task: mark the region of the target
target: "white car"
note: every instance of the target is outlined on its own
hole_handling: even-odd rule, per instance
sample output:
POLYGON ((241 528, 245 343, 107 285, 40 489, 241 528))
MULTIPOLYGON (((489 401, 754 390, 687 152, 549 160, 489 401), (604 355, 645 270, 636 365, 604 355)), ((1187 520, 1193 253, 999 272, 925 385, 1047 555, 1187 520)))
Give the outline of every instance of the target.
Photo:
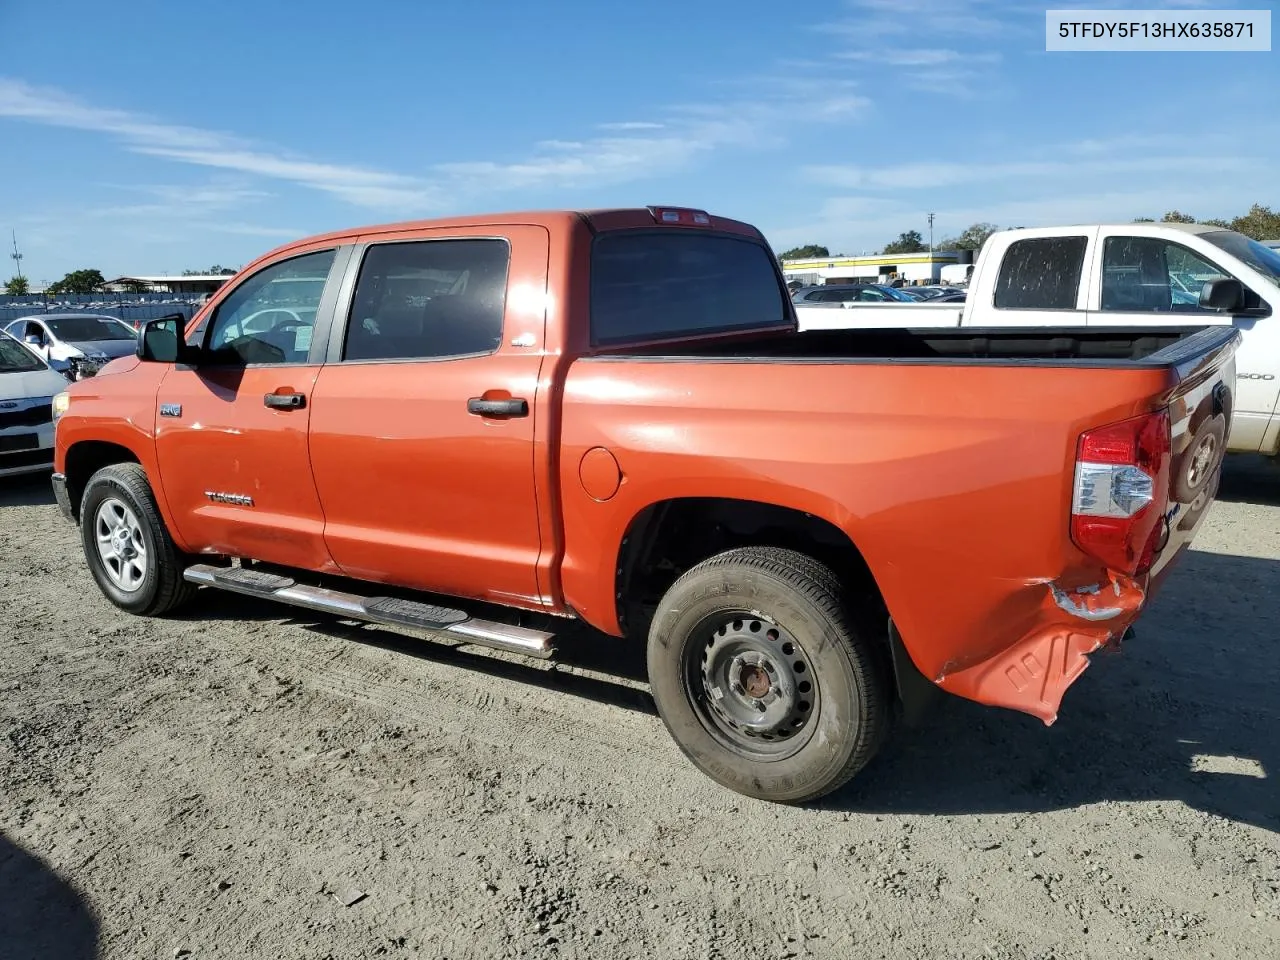
POLYGON ((53 463, 54 426, 52 414, 53 397, 68 387, 68 379, 53 369, 18 340, 0 330, 0 477, 51 470, 53 463))
POLYGON ((2 330, 23 342, 58 371, 67 373, 74 362, 84 362, 91 371, 116 358, 135 353, 138 332, 130 325, 111 316, 69 312, 40 314, 21 317, 9 322, 2 330))

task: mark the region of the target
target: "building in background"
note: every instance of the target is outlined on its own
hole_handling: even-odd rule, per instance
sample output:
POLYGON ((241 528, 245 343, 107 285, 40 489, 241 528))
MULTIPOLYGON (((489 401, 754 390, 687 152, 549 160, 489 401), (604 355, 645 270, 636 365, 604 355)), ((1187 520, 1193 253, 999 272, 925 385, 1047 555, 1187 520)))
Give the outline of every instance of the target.
POLYGON ((943 278, 943 267, 972 264, 974 250, 953 250, 899 254, 879 254, 849 257, 845 256, 782 261, 783 272, 788 282, 796 280, 807 285, 856 282, 885 282, 900 277, 907 282, 936 282, 943 278))
POLYGON ((104 286, 105 291, 119 293, 143 289, 149 292, 199 296, 212 294, 230 279, 232 275, 211 274, 205 275, 162 276, 122 276, 109 281, 104 286))

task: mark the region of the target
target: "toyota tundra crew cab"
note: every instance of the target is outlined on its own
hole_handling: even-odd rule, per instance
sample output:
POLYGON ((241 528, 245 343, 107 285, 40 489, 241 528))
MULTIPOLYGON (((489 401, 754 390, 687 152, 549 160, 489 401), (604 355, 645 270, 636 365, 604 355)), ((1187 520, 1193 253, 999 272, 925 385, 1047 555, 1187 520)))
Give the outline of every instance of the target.
POLYGON ((236 592, 442 638, 548 658, 571 621, 585 621, 601 644, 645 644, 650 688, 662 719, 690 762, 720 783, 750 796, 795 803, 822 796, 853 776, 925 693, 940 691, 1052 721, 1091 653, 1122 638, 1193 538, 1215 494, 1233 404, 1235 329, 1149 324, 1047 331, 1033 328, 800 332, 781 271, 761 233, 748 224, 681 207, 471 217, 360 228, 309 238, 273 251, 241 270, 187 325, 168 317, 145 325, 134 356, 117 359, 57 397, 54 490, 66 517, 78 523, 87 566, 107 599, 130 614, 162 616, 203 590, 236 592))
POLYGON ((801 329, 885 326, 919 328, 956 327, 1150 327, 1229 325, 1241 331, 1235 386, 1236 401, 1228 452, 1280 457, 1280 315, 1280 251, 1228 229, 1206 224, 1139 222, 1028 228, 1000 231, 988 238, 975 262, 964 305, 928 303, 904 304, 850 303, 847 312, 799 308, 801 329))

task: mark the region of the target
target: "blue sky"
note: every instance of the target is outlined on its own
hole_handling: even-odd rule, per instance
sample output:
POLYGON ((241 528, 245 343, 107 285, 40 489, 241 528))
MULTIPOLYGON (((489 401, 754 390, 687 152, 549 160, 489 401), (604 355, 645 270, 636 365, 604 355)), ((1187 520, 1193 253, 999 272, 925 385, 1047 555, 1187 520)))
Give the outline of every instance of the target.
MULTIPOLYGON (((701 207, 760 225, 777 250, 812 241, 849 253, 875 249, 935 211, 939 239, 979 220, 1024 225, 1157 216, 1174 207, 1203 217, 1235 215, 1256 201, 1280 207, 1274 188, 1280 143, 1277 53, 1045 53, 1044 5, 1002 0, 817 0, 794 6, 758 0, 652 0, 642 5, 580 0, 473 0, 457 3, 386 0, 184 4, 144 0, 112 5, 64 0, 1 0, 0 5, 0 232, 16 229, 28 277, 43 282, 80 267, 97 267, 109 276, 240 264, 288 239, 349 225, 494 210, 670 203, 701 207)), ((1054 3, 1053 7, 1227 7, 1231 4, 1148 1, 1136 4, 1054 3)))

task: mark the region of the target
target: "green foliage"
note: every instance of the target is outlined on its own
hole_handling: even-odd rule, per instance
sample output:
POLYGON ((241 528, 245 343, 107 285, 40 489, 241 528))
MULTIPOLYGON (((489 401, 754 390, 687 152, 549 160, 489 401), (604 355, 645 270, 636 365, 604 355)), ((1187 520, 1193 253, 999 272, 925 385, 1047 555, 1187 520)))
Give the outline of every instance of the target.
POLYGON ((926 251, 927 248, 919 231, 912 230, 900 234, 898 238, 885 246, 882 252, 886 254, 893 254, 916 253, 926 251))
POLYGON ((238 271, 234 268, 231 268, 216 264, 206 270, 194 269, 187 269, 182 272, 182 276, 193 276, 214 275, 229 276, 233 275, 238 271))
MULTIPOLYGON (((1255 203, 1248 212, 1229 220, 1219 218, 1207 219, 1200 219, 1177 210, 1169 211, 1162 217, 1160 222, 1171 223, 1194 223, 1234 230, 1255 240, 1280 240, 1280 213, 1274 212, 1270 207, 1255 203)), ((1149 217, 1138 217, 1132 222, 1150 223, 1155 221, 1149 217)))
POLYGON ((104 285, 105 281, 100 271, 96 269, 81 269, 68 273, 60 280, 49 286, 47 292, 55 295, 70 294, 91 294, 104 285))
POLYGON ((945 238, 936 245, 935 249, 942 250, 979 250, 990 236, 1000 228, 994 223, 979 222, 971 225, 958 236, 953 238, 945 238))
POLYGON ((1256 240, 1275 240, 1280 239, 1280 215, 1272 211, 1269 207, 1254 203, 1248 213, 1231 220, 1230 228, 1256 240))
POLYGON ((780 260, 806 259, 826 257, 830 256, 828 248, 824 246, 816 244, 808 244, 787 250, 778 256, 780 260))
POLYGON ((7 295, 16 296, 24 296, 29 294, 30 290, 30 286, 27 278, 20 276, 15 276, 5 283, 4 290, 7 295))

